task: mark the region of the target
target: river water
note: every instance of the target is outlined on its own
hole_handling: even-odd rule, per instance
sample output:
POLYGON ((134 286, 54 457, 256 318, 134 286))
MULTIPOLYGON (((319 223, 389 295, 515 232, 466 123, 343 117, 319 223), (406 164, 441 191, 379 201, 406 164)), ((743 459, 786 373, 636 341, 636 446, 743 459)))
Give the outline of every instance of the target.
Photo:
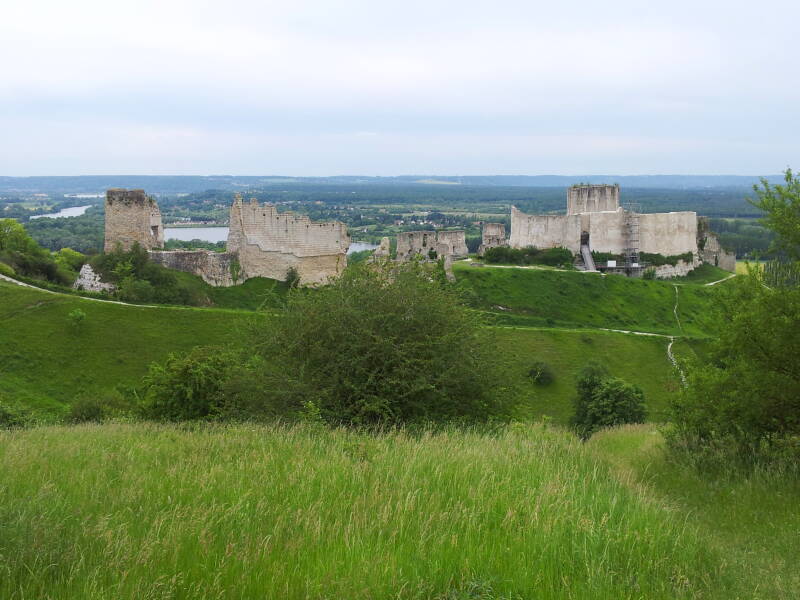
MULTIPOLYGON (((165 240, 174 239, 183 241, 200 240, 214 243, 227 240, 229 227, 167 227, 165 230, 165 240)), ((352 242, 348 250, 348 254, 365 250, 370 250, 375 249, 379 246, 363 242, 352 242)))
POLYGON ((91 205, 83 206, 65 208, 56 213, 43 214, 31 216, 30 219, 48 218, 74 217, 83 215, 91 205))

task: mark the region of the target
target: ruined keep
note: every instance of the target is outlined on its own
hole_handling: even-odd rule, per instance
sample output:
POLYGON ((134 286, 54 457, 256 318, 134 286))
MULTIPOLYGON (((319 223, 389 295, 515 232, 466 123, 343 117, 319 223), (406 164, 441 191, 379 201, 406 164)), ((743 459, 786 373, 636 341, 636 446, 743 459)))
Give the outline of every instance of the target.
POLYGON ((314 223, 306 216, 278 212, 275 206, 268 203, 260 204, 254 199, 245 204, 238 193, 230 210, 230 225, 226 251, 221 253, 203 250, 177 251, 151 251, 163 245, 163 230, 160 213, 154 200, 146 198, 143 191, 109 190, 106 203, 107 213, 105 247, 107 251, 119 243, 128 250, 136 240, 149 251, 150 260, 168 268, 189 272, 200 276, 208 283, 215 286, 231 286, 254 277, 264 277, 286 281, 288 270, 293 269, 298 273, 300 284, 321 284, 340 274, 346 266, 346 254, 351 242, 346 226, 340 222, 314 223), (145 199, 126 203, 118 199, 129 197, 145 199), (112 218, 109 224, 109 205, 112 209, 112 218))
POLYGON ((619 203, 619 186, 584 185, 571 187, 568 191, 567 215, 528 215, 512 207, 510 245, 515 248, 534 246, 538 248, 563 247, 575 253, 580 252, 582 245, 587 245, 591 251, 624 254, 635 245, 637 251, 669 256, 687 253, 698 254, 698 220, 695 212, 676 212, 643 214, 622 208, 619 203), (636 223, 636 239, 632 239, 632 222, 636 223))
POLYGON ((160 210, 154 199, 147 196, 143 190, 108 189, 106 194, 105 207, 105 235, 104 252, 111 252, 118 243, 123 250, 129 250, 137 241, 141 247, 148 250, 163 247, 164 243, 164 233, 160 210))
POLYGON ((478 250, 478 255, 483 255, 484 251, 490 248, 499 247, 509 245, 506 236, 505 224, 501 223, 484 223, 482 226, 482 242, 478 250))
POLYGON ((396 255, 398 261, 406 261, 418 256, 428 259, 433 258, 460 257, 469 254, 466 244, 465 233, 462 229, 455 231, 423 231, 405 232, 397 234, 397 248, 396 255))

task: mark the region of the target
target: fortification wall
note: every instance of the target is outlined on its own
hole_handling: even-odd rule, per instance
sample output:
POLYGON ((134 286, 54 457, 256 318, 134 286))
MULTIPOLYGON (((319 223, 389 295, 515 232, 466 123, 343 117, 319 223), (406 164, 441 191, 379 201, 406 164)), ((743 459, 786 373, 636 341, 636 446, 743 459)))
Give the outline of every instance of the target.
POLYGON ((279 213, 273 204, 260 204, 254 199, 247 203, 242 202, 241 197, 237 197, 231 208, 227 252, 237 254, 243 279, 254 277, 267 277, 285 281, 288 269, 293 268, 299 273, 301 284, 321 284, 340 274, 346 266, 346 253, 351 241, 345 224, 337 221, 318 223, 312 221, 306 216, 289 213, 279 213))
POLYGON ((584 221, 588 223, 588 227, 582 227, 582 231, 586 231, 590 234, 589 239, 589 245, 591 250, 599 252, 606 252, 619 254, 624 252, 626 245, 626 234, 624 225, 625 219, 625 212, 621 209, 613 212, 599 212, 582 215, 584 221))
POLYGON ((620 190, 619 185, 577 185, 568 188, 567 199, 567 214, 570 215, 591 212, 616 211, 619 207, 620 190))
POLYGON ((641 252, 662 254, 666 256, 679 255, 687 252, 698 253, 697 238, 698 227, 696 212, 679 212, 643 214, 639 215, 640 248, 641 252))
POLYGON ((696 257, 694 260, 689 262, 680 260, 674 266, 668 264, 654 267, 655 275, 655 279, 668 279, 676 277, 682 277, 687 275, 703 263, 696 257))
POLYGON ((482 227, 482 242, 478 250, 478 254, 482 255, 485 250, 491 248, 505 246, 507 245, 505 224, 501 223, 484 223, 482 227))
POLYGON ((539 248, 564 247, 576 253, 580 250, 581 226, 581 215, 529 215, 520 211, 512 206, 511 213, 511 231, 509 245, 514 248, 523 248, 529 246, 535 246, 539 248))
POLYGON ((106 194, 105 207, 105 235, 104 252, 110 252, 119 244, 123 250, 130 250, 136 241, 144 249, 163 247, 164 241, 164 231, 160 211, 156 202, 145 194, 144 190, 109 189, 106 194))
POLYGON ((192 273, 199 276, 210 285, 224 287, 231 286, 244 281, 238 271, 236 255, 227 252, 223 253, 203 250, 179 250, 177 251, 150 251, 149 256, 151 261, 167 268, 192 273), (238 279, 234 280, 234 273, 238 275, 238 279))
POLYGON ((721 245, 718 237, 716 233, 710 231, 707 218, 702 217, 698 217, 698 245, 700 256, 704 262, 713 265, 730 272, 735 272, 736 268, 736 257, 734 253, 727 252, 721 245))
POLYGON ((437 257, 450 256, 466 256, 468 252, 465 239, 465 233, 462 229, 457 231, 425 231, 405 232, 397 234, 397 259, 401 261, 409 260, 418 255, 428 259, 431 250, 436 251, 437 257))

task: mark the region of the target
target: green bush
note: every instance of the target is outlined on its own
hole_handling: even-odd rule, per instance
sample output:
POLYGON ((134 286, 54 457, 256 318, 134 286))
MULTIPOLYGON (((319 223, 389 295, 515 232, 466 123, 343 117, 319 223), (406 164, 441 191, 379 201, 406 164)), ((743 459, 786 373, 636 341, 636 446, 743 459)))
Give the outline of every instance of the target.
POLYGON ((70 407, 69 411, 66 417, 66 421, 70 423, 85 423, 94 422, 98 423, 103 421, 106 415, 106 409, 102 402, 95 397, 86 397, 76 399, 70 407))
POLYGON ((544 386, 551 384, 554 380, 555 376, 550 366, 546 362, 537 360, 538 361, 534 361, 529 371, 529 375, 533 381, 534 384, 544 386))
POLYGON ((170 355, 164 365, 152 364, 139 392, 140 398, 139 409, 142 416, 149 419, 167 421, 191 420, 202 419, 217 416, 224 408, 225 388, 237 364, 237 358, 231 353, 215 347, 199 347, 184 355, 170 355))
POLYGON ((291 291, 281 314, 266 326, 257 326, 252 333, 252 345, 264 360, 257 371, 265 403, 298 412, 312 404, 326 422, 353 424, 406 423, 411 421, 462 419, 477 420, 507 414, 509 398, 503 385, 492 330, 482 326, 482 316, 464 305, 455 286, 448 285, 433 267, 414 262, 401 265, 368 265, 351 268, 330 285, 309 294, 297 289, 291 291))
POLYGON ((6 429, 24 427, 28 425, 31 420, 30 416, 26 410, 5 402, 0 397, 0 429, 6 429))
POLYGON ((624 424, 644 422, 646 415, 643 391, 637 386, 629 384, 620 379, 610 376, 606 368, 601 365, 594 363, 584 368, 578 376, 576 383, 575 413, 571 421, 572 427, 582 439, 588 439, 593 433, 601 428, 624 424))
POLYGON ((4 262, 0 262, 0 275, 4 275, 10 277, 14 277, 16 273, 12 267, 4 262))
POLYGON ((484 260, 488 263, 506 264, 527 265, 536 264, 563 267, 568 267, 572 266, 573 256, 572 252, 565 248, 550 248, 541 250, 534 247, 528 247, 520 249, 512 248, 505 246, 501 246, 487 249, 484 253, 484 260))

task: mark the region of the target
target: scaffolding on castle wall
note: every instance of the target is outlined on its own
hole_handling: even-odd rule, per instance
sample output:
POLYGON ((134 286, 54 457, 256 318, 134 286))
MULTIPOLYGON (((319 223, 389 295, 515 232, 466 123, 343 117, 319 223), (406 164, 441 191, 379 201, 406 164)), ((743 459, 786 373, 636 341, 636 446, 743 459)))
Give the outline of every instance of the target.
POLYGON ((625 232, 625 245, 624 253, 626 270, 630 275, 635 276, 641 273, 644 266, 640 259, 640 248, 639 225, 640 205, 635 202, 624 202, 623 207, 625 214, 624 226, 625 232))

